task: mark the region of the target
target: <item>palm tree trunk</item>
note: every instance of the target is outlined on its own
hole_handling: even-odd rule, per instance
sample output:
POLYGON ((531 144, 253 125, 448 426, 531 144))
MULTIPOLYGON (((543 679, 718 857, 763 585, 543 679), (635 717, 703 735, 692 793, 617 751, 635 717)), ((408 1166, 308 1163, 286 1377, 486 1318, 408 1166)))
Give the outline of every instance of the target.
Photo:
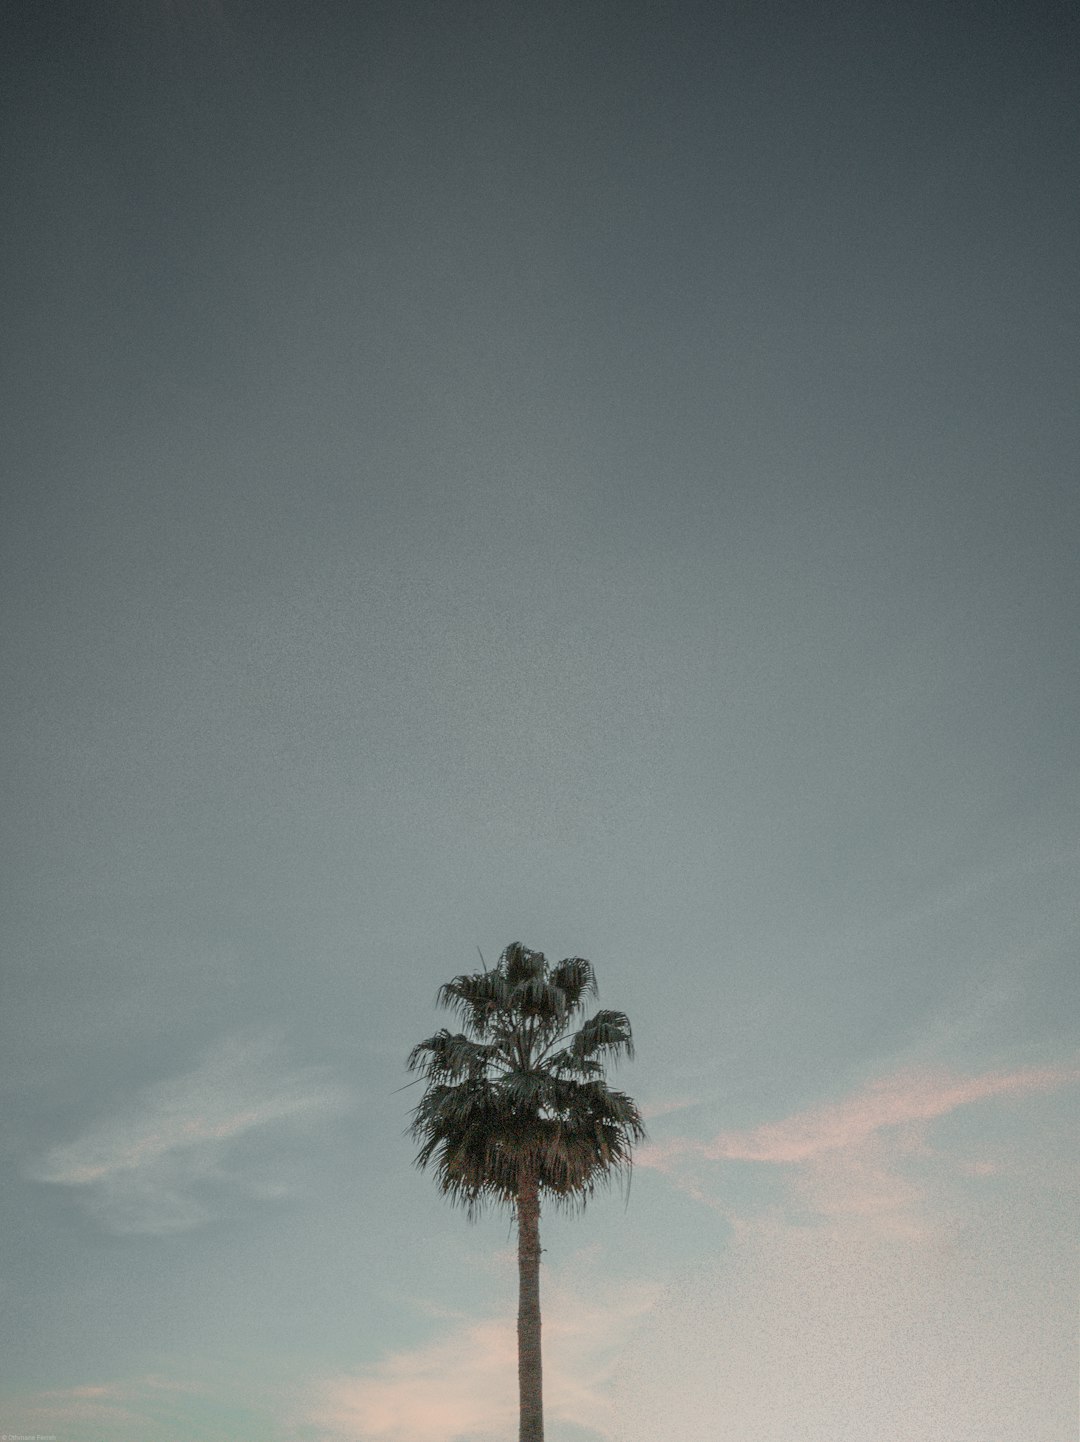
POLYGON ((519 1442, 543 1442, 542 1356, 541 1351, 541 1319, 539 1293, 540 1242, 539 1237, 539 1191, 537 1177, 526 1172, 519 1180, 517 1200, 519 1289, 518 1323, 519 1442))

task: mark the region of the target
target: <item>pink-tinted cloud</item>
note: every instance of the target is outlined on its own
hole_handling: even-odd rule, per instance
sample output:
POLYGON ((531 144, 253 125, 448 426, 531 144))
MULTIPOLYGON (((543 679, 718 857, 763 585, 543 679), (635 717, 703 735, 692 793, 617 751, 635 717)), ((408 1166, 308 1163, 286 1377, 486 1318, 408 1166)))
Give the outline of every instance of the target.
POLYGON ((59 1436, 65 1434, 107 1436, 117 1442, 140 1442, 148 1435, 160 1435, 177 1397, 200 1393, 196 1385, 153 1374, 124 1381, 50 1389, 10 1399, 5 1404, 3 1419, 8 1435, 59 1436))
POLYGON ((680 1137, 642 1147, 637 1154, 637 1164, 667 1174, 679 1189, 710 1205, 721 1206, 714 1175, 717 1162, 754 1162, 781 1166, 793 1202, 838 1225, 858 1225, 895 1236, 923 1237, 948 1211, 950 1178, 991 1176, 998 1168, 992 1159, 960 1160, 951 1168, 934 1157, 926 1142, 926 1134, 933 1121, 963 1107, 989 1100, 1055 1090, 1080 1080, 1080 1067, 1058 1066, 1000 1070, 966 1077, 943 1071, 904 1070, 868 1084, 846 1098, 752 1128, 724 1131, 708 1141, 680 1137), (937 1160, 930 1177, 912 1162, 937 1160), (936 1204, 927 1206, 930 1187, 936 1204))
POLYGON ((640 1107, 642 1117, 647 1121, 698 1105, 698 1099, 694 1097, 682 1097, 676 1099, 660 1102, 648 1103, 640 1107))
POLYGON ((467 1437, 483 1441, 512 1434, 516 1418, 516 1345, 513 1321, 508 1319, 460 1324, 450 1334, 420 1348, 389 1354, 377 1367, 362 1375, 334 1378, 321 1383, 307 1421, 323 1439, 372 1438, 384 1442, 440 1442, 467 1437))
MULTIPOLYGON (((516 1333, 513 1313, 495 1319, 458 1318, 441 1336, 419 1347, 394 1353, 364 1373, 325 1380, 317 1387, 313 1403, 298 1421, 315 1430, 321 1442, 456 1442, 501 1442, 517 1430, 516 1333)), ((552 1424, 568 1422, 604 1437, 611 1436, 612 1416, 609 1381, 620 1347, 653 1300, 655 1290, 639 1284, 585 1290, 571 1287, 545 1270, 543 1286, 546 1416, 552 1424)))
POLYGON ((992 1072, 970 1078, 942 1071, 924 1072, 906 1070, 870 1083, 845 1099, 805 1110, 787 1118, 748 1129, 723 1131, 710 1141, 677 1138, 641 1147, 635 1157, 639 1165, 668 1172, 681 1157, 776 1163, 800 1163, 830 1152, 854 1148, 884 1129, 931 1121, 956 1109, 997 1096, 1015 1096, 1031 1092, 1054 1090, 1080 1080, 1080 1067, 1041 1067, 992 1072))
POLYGON ((1054 1198, 1029 1195, 966 1217, 964 1228, 918 1248, 896 1230, 793 1225, 774 1212, 738 1223, 723 1254, 680 1272, 625 1349, 613 1385, 618 1442, 715 1442, 719 1438, 750 1442, 832 1442, 1021 1442, 1061 1442, 1076 1436, 1076 1240, 1071 1217, 1054 1215, 1054 1198))
POLYGON ((907 1071, 873 1082, 849 1098, 745 1131, 722 1131, 704 1150, 708 1158, 773 1162, 800 1162, 830 1151, 858 1146, 879 1130, 933 1120, 961 1107, 993 1097, 1054 1090, 1080 1078, 1080 1069, 1044 1067, 992 1072, 976 1077, 959 1077, 943 1071, 922 1073, 907 1071))

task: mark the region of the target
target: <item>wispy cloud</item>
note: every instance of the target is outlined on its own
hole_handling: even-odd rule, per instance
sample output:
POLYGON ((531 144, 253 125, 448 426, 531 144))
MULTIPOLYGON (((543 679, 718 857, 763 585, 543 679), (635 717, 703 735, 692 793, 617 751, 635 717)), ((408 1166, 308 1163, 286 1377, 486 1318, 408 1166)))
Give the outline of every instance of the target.
POLYGON ((972 1215, 959 1232, 916 1247, 905 1235, 870 1228, 794 1225, 772 1212, 738 1224, 724 1253, 681 1272, 627 1346, 614 1385, 618 1442, 679 1438, 681 1442, 714 1442, 718 1435, 744 1442, 838 1438, 848 1442, 914 1439, 983 1442, 990 1438, 1061 1439, 1076 1436, 1075 1289, 1077 1254, 1071 1218, 1053 1216, 1053 1200, 1029 1195, 1004 1208, 996 1204, 972 1215))
POLYGON ((214 1217, 228 1191, 271 1198, 288 1190, 284 1183, 238 1164, 237 1143, 254 1133, 278 1132, 294 1123, 339 1109, 349 1102, 346 1093, 313 1070, 290 1068, 275 1035, 260 1033, 230 1037, 217 1046, 192 1070, 142 1089, 115 1114, 96 1123, 75 1140, 53 1147, 26 1168, 31 1180, 75 1189, 107 1229, 117 1233, 162 1234, 186 1230, 214 1217))
POLYGON ((687 1096, 671 1100, 648 1103, 641 1106, 641 1114, 644 1120, 649 1121, 683 1110, 689 1109, 701 1104, 699 1098, 687 1096))
MULTIPOLYGON (((517 1432, 516 1333, 512 1314, 497 1318, 459 1318, 440 1336, 420 1347, 391 1354, 375 1367, 359 1374, 331 1378, 319 1384, 314 1401, 303 1420, 323 1442, 346 1442, 362 1436, 366 1442, 492 1442, 517 1432)), ((657 1290, 644 1284, 607 1285, 586 1291, 544 1273, 545 1413, 551 1424, 568 1423, 606 1438, 613 1434, 610 1381, 622 1346, 654 1299, 657 1290)))
POLYGON ((1041 1067, 992 1072, 966 1078, 940 1070, 929 1072, 902 1071, 870 1083, 843 1100, 811 1108, 778 1121, 747 1129, 721 1131, 709 1142, 684 1137, 643 1145, 636 1154, 637 1165, 667 1172, 681 1156, 697 1156, 712 1160, 795 1163, 860 1144, 882 1129, 935 1119, 960 1107, 996 1096, 1054 1090, 1080 1079, 1080 1067, 1041 1067))
POLYGON ((144 1435, 147 1428, 160 1428, 181 1398, 198 1393, 197 1387, 155 1374, 127 1381, 80 1385, 37 1392, 16 1400, 8 1399, 3 1420, 10 1431, 19 1435, 28 1430, 32 1436, 55 1434, 58 1429, 84 1431, 90 1428, 100 1429, 100 1435, 126 1439, 144 1435))
MULTIPOLYGON (((716 1194, 706 1183, 710 1164, 749 1162, 780 1166, 800 1205, 833 1220, 857 1220, 899 1233, 913 1233, 921 1229, 917 1214, 925 1186, 904 1172, 902 1163, 928 1154, 925 1136, 930 1123, 961 1108, 992 1099, 1053 1091, 1080 1080, 1080 1066, 1066 1065, 997 1070, 966 1077, 943 1070, 903 1070, 870 1082, 847 1097, 751 1128, 723 1130, 710 1140, 679 1137, 641 1147, 636 1155, 638 1165, 668 1174, 684 1191, 706 1202, 716 1194)), ((988 1175, 995 1167, 985 1160, 964 1169, 968 1176, 988 1175)))
POLYGON ((847 1149, 859 1145, 883 1129, 936 1119, 958 1108, 993 1097, 1053 1090, 1080 1078, 1080 1069, 1044 1067, 992 1072, 972 1077, 961 1077, 942 1071, 921 1073, 906 1071, 872 1082, 848 1098, 748 1130, 721 1132, 704 1150, 709 1159, 773 1162, 801 1162, 831 1151, 847 1149))
POLYGON ((250 1399, 241 1397, 220 1377, 207 1376, 205 1366, 198 1381, 157 1373, 19 1394, 8 1391, 0 1405, 0 1424, 8 1437, 70 1439, 107 1439, 111 1442, 144 1442, 148 1439, 200 1438, 200 1442, 236 1442, 237 1437, 257 1437, 263 1442, 289 1437, 278 1428, 273 1384, 259 1388, 250 1399))

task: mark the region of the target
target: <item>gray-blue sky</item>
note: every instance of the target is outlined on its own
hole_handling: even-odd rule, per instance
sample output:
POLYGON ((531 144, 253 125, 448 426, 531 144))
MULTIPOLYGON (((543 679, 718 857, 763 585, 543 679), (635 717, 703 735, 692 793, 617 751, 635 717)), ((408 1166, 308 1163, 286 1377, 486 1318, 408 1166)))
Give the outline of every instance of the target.
MULTIPOLYGON (((626 1083, 655 1109, 656 1152, 627 1211, 603 1203, 584 1222, 551 1224, 556 1350, 574 1279, 556 1263, 589 1246, 614 1348, 646 1355, 684 1269, 734 1268, 761 1258, 747 1217, 885 1217, 890 1245, 967 1216, 968 1238, 997 1236, 1003 1217, 1036 1217, 1025 1262, 967 1295, 972 1311, 1063 1257, 1070 1228, 1054 1162, 1075 1116, 1078 424, 1076 21, 1063 6, 109 4, 23 7, 12 30, 5 91, 4 834, 8 1430, 425 1440, 429 1414, 377 1421, 386 1354, 420 1357, 435 1383, 504 1296, 505 1224, 470 1231, 408 1170, 407 1048, 435 1024, 429 997, 514 938, 597 965, 604 995, 637 1025, 641 1056, 626 1083), (693 1151, 835 1103, 848 1170, 693 1151), (866 1129, 843 1130, 876 1084, 894 1086, 907 1148, 869 1159, 866 1129), (947 1076, 1015 1079, 935 1111, 947 1076), (931 1152, 956 1162, 949 1185, 922 1175, 931 1152)), ((551 1435, 612 1434, 596 1399, 623 1387, 627 1438, 656 1403, 599 1362, 584 1393, 570 1361, 551 1435)))

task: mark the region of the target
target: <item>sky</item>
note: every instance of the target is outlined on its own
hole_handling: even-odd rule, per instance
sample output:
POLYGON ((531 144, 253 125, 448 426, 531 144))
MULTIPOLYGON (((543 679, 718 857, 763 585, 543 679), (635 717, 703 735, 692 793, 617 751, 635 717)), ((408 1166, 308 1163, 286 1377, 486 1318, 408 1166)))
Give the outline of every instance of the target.
POLYGON ((413 1167, 405 1055, 441 1024, 436 988, 514 942, 594 962, 602 1004, 630 1014, 638 1055, 615 1074, 649 1122, 630 1190, 542 1220, 547 1438, 564 1442, 1074 1442, 1078 1420, 1080 672, 1078 20, 1064 2, 521 0, 99 0, 19 1, 0 60, 4 426, 0 440, 2 863, 0 1433, 91 1442, 492 1442, 516 1427, 514 1234, 505 1214, 468 1224, 413 1167))

